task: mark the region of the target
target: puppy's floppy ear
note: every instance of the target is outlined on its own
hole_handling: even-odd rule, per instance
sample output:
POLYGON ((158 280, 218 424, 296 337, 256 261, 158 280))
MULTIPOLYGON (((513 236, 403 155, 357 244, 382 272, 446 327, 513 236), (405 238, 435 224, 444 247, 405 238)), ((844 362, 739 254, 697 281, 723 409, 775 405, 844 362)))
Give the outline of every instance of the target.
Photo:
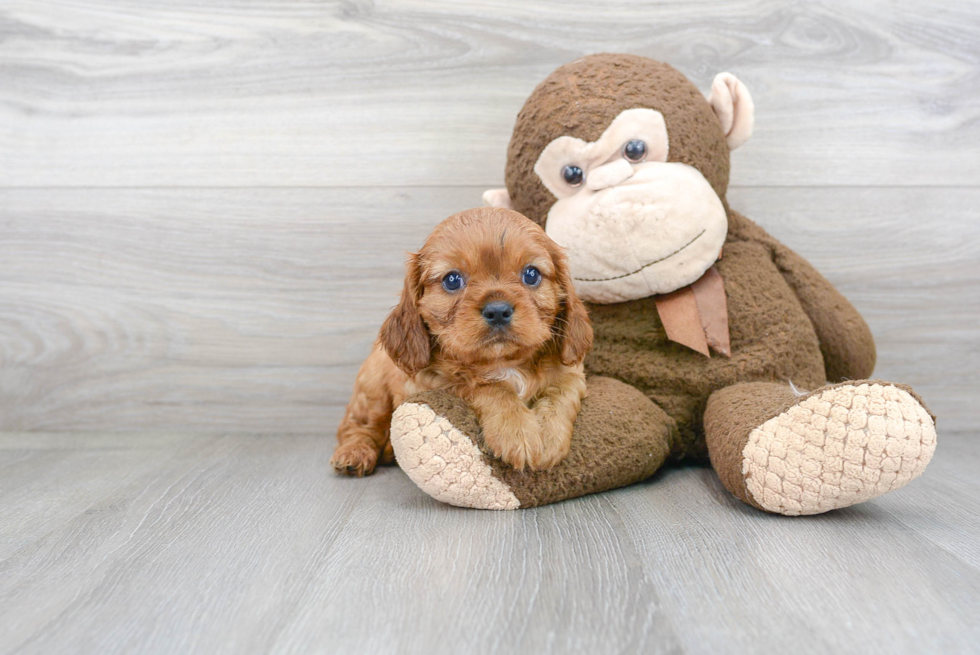
POLYGON ((417 253, 410 253, 406 266, 405 282, 400 301, 385 320, 380 332, 380 342, 385 351, 400 369, 409 375, 414 375, 427 366, 431 360, 431 352, 430 335, 418 311, 418 302, 422 295, 421 275, 417 253))
POLYGON ((556 245, 551 248, 553 261, 555 265, 557 282, 562 289, 564 298, 556 326, 556 340, 558 344, 562 363, 568 367, 581 363, 591 348, 593 340, 593 332, 586 308, 575 292, 566 257, 562 249, 556 245))

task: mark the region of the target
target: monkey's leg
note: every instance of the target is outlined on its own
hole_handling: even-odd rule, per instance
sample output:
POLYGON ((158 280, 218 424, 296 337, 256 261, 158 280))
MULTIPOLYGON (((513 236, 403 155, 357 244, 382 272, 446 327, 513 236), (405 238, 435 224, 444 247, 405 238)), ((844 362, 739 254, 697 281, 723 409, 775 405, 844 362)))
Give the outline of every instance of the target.
POLYGON ((392 445, 399 464, 422 490, 440 501, 459 506, 487 509, 512 509, 533 507, 627 485, 648 478, 662 465, 676 437, 676 426, 673 419, 635 388, 613 379, 596 377, 588 380, 588 397, 584 399, 574 427, 569 454, 557 466, 544 470, 519 472, 491 456, 483 443, 481 429, 474 413, 461 399, 444 392, 427 392, 411 398, 395 410, 390 432, 392 445))
POLYGON ((816 514, 866 501, 902 486, 921 474, 932 457, 936 444, 935 421, 919 397, 907 387, 877 380, 849 382, 827 386, 799 396, 789 385, 765 382, 741 383, 717 391, 710 396, 703 421, 710 459, 724 486, 741 500, 765 511, 787 515, 816 514))

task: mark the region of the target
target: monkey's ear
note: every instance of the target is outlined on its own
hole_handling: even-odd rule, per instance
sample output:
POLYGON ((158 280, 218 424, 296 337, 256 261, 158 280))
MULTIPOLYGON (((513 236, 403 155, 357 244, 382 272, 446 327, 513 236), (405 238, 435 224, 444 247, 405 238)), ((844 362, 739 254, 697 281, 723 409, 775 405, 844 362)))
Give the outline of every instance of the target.
POLYGON ((555 246, 552 251, 552 256, 556 269, 556 278, 564 293, 563 309, 556 325, 557 331, 556 338, 562 363, 567 366, 573 366, 581 363, 591 348, 593 340, 593 331, 585 305, 575 292, 566 256, 560 248, 555 246))
POLYGON ((482 196, 483 201, 486 206, 498 208, 513 209, 513 205, 508 192, 506 188, 491 189, 484 192, 482 196))
POLYGON ((406 266, 406 274, 404 286, 399 304, 393 309, 382 326, 379 337, 382 347, 395 364, 408 375, 413 376, 427 366, 431 360, 430 334, 418 311, 418 302, 421 298, 422 292, 418 254, 410 254, 406 266))
POLYGON ((732 74, 725 72, 717 75, 714 79, 708 100, 720 122, 730 150, 734 150, 747 141, 752 134, 754 121, 754 104, 747 87, 732 74))

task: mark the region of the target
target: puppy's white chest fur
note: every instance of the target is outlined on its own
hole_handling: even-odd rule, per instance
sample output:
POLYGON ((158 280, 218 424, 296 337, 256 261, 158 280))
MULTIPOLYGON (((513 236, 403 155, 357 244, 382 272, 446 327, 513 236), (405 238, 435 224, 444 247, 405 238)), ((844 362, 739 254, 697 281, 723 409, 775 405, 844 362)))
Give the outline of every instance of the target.
POLYGON ((525 400, 528 390, 528 381, 524 374, 518 370, 513 368, 503 368, 491 375, 487 376, 489 380, 504 382, 510 385, 521 400, 525 400))

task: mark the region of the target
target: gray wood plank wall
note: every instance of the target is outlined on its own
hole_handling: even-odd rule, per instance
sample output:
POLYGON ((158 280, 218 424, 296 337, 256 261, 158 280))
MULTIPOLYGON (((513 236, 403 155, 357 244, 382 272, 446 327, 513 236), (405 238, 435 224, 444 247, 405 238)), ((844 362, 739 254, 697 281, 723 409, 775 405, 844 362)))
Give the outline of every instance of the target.
POLYGON ((707 90, 714 73, 730 69, 750 87, 757 105, 756 136, 733 155, 731 203, 814 262, 865 313, 879 342, 879 376, 914 385, 940 417, 940 431, 976 429, 980 372, 980 4, 965 0, 928 3, 759 1, 660 3, 513 2, 484 3, 193 0, 135 5, 117 0, 6 0, 0 7, 0 431, 71 431, 332 432, 356 371, 400 285, 403 251, 417 247, 430 227, 449 214, 479 203, 482 189, 502 184, 504 155, 512 122, 526 95, 554 67, 587 53, 628 51, 667 60, 707 90))

